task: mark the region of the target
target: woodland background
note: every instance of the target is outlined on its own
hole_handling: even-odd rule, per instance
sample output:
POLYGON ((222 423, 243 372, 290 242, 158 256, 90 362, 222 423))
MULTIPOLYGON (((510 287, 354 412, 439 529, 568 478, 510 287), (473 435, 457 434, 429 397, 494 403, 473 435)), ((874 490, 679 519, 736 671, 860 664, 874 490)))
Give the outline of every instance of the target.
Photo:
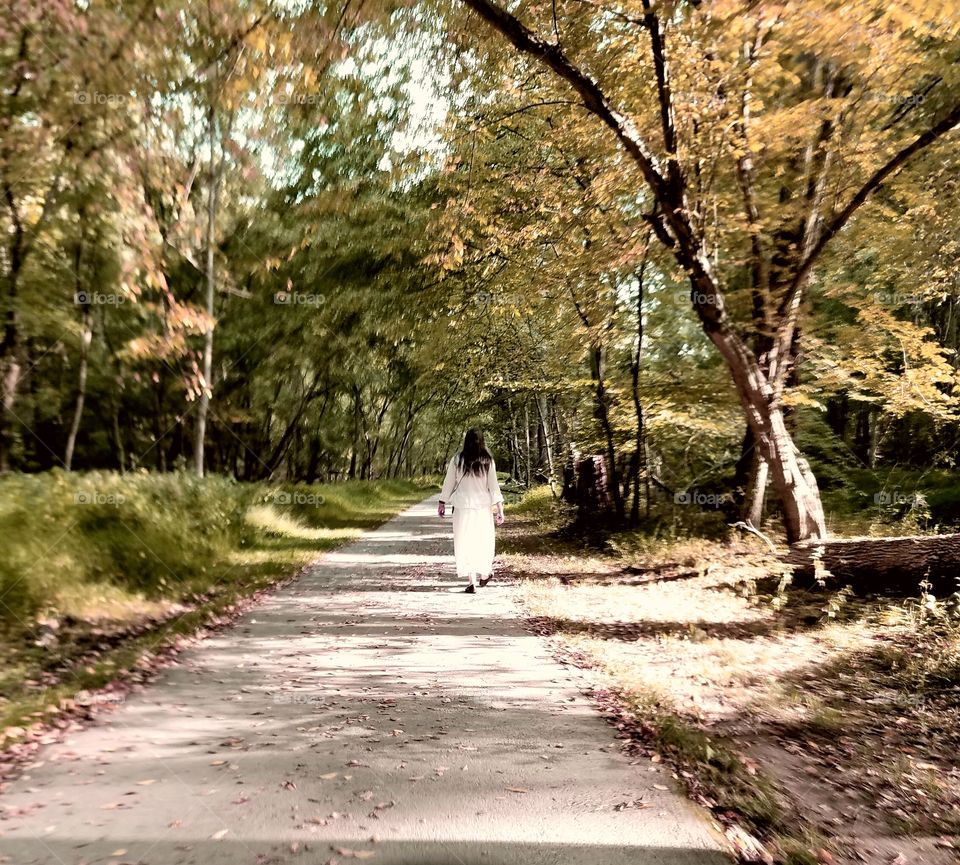
MULTIPOLYGON (((441 469, 468 424, 484 427, 501 469, 522 485, 563 479, 563 468, 584 455, 604 456, 611 523, 659 532, 713 531, 745 512, 758 525, 783 513, 726 365, 697 317, 707 306, 662 235, 671 231, 643 173, 576 90, 530 52, 518 51, 468 12, 490 4, 327 5, 310 2, 10 2, 2 14, 0 152, 2 301, 0 471, 191 471, 251 481, 413 477, 441 469)), ((951 3, 758 4, 738 2, 600 5, 574 0, 512 10, 600 84, 604 97, 628 110, 638 138, 653 142, 653 160, 683 179, 689 223, 723 293, 731 333, 783 379, 778 411, 818 480, 829 528, 836 532, 944 531, 960 519, 956 483, 958 329, 956 99, 957 8, 951 3), (804 251, 872 173, 938 123, 943 129, 873 188, 811 265, 785 357, 769 360, 776 313, 804 251)))

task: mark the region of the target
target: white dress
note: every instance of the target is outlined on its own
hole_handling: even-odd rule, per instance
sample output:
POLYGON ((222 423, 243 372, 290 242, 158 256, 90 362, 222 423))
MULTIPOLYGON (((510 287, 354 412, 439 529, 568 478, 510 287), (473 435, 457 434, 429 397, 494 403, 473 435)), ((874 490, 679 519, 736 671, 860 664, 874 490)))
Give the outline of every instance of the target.
POLYGON ((458 465, 459 454, 452 458, 448 466, 440 500, 453 507, 454 550, 458 577, 466 577, 471 574, 491 576, 495 547, 495 535, 493 507, 503 501, 496 474, 496 468, 492 459, 486 475, 466 474, 458 465))

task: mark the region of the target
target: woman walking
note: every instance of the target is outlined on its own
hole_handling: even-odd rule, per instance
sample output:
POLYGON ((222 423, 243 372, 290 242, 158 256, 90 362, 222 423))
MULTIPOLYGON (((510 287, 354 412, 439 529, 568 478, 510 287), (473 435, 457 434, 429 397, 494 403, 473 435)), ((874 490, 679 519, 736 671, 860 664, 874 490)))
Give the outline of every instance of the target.
POLYGON ((453 509, 454 550, 458 577, 468 578, 467 593, 475 593, 477 585, 485 586, 491 578, 495 544, 494 507, 498 526, 504 522, 503 497, 499 488, 494 460, 485 446, 483 435, 477 429, 470 429, 466 434, 462 450, 452 458, 448 466, 438 506, 438 517, 445 517, 447 503, 453 509))

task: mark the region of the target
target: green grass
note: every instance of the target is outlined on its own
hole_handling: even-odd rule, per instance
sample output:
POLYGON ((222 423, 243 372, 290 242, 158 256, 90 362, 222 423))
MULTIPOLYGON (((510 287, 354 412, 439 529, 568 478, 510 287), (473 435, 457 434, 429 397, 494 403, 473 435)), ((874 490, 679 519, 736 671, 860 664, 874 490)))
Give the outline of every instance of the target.
POLYGON ((829 528, 836 533, 850 536, 859 534, 878 536, 884 535, 956 532, 960 526, 960 489, 955 472, 882 467, 875 470, 852 466, 843 473, 842 482, 822 489, 822 497, 829 528))
POLYGON ((553 513, 558 508, 558 501, 549 486, 541 484, 526 491, 513 502, 508 504, 509 512, 518 515, 545 516, 553 513))
POLYGON ((79 691, 101 687, 171 640, 192 633, 239 601, 293 573, 323 551, 346 542, 386 520, 436 487, 433 479, 421 481, 353 481, 333 485, 243 484, 219 477, 200 479, 188 474, 52 473, 0 478, 0 536, 4 541, 0 566, 0 650, 5 660, 0 672, 0 739, 18 739, 24 727, 53 715, 79 691))

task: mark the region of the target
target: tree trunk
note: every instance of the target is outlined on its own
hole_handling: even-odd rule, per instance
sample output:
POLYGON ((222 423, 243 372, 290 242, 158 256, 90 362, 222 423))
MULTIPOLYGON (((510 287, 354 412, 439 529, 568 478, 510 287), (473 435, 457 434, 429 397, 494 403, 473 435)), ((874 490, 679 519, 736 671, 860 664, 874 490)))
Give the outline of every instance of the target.
POLYGON ((809 464, 796 446, 787 428, 782 406, 765 404, 761 420, 761 456, 768 470, 782 506, 787 537, 790 542, 813 538, 826 538, 827 530, 818 485, 809 464))
MULTIPOLYGON (((64 467, 67 472, 71 471, 75 447, 84 407, 88 374, 89 352, 92 340, 92 312, 89 298, 84 296, 81 269, 82 263, 83 241, 82 236, 78 238, 74 253, 74 301, 81 305, 81 336, 79 350, 79 359, 78 378, 74 409, 65 448, 64 467)), ((82 206, 78 213, 79 230, 83 232, 84 222, 84 212, 82 206)))
POLYGON ((602 346, 595 344, 591 350, 592 372, 595 383, 595 412, 605 437, 608 466, 607 467, 607 483, 613 499, 617 520, 622 523, 625 517, 625 511, 616 461, 616 452, 612 426, 609 417, 604 376, 604 350, 602 346))
POLYGON ((158 372, 156 387, 152 390, 155 402, 155 407, 152 413, 153 427, 153 441, 149 449, 139 456, 133 455, 134 463, 131 468, 138 468, 139 459, 146 455, 151 450, 155 450, 155 468, 162 473, 167 473, 167 454, 166 449, 163 445, 163 440, 169 430, 166 415, 164 411, 165 383, 164 369, 162 366, 158 372))
POLYGON ((354 413, 353 440, 349 467, 348 478, 352 480, 357 477, 358 454, 360 447, 361 397, 361 391, 354 385, 354 413))
POLYGON ((541 432, 548 464, 548 474, 551 482, 553 481, 555 473, 553 447, 551 441, 551 433, 549 421, 549 408, 546 395, 539 394, 535 397, 540 419, 540 424, 541 432))
POLYGON ((841 393, 827 400, 825 417, 828 425, 841 441, 845 441, 848 422, 849 402, 849 397, 845 393, 841 393))
POLYGON ((552 417, 557 438, 560 448, 561 460, 565 465, 576 457, 574 445, 570 437, 567 425, 565 420, 562 416, 562 412, 558 410, 557 401, 556 396, 552 401, 552 417))
POLYGON ((112 426, 115 446, 117 451, 117 458, 119 471, 121 475, 126 474, 126 456, 120 422, 120 413, 119 400, 114 406, 112 417, 112 426))
MULTIPOLYGON (((3 328, 3 336, 0 342, 0 475, 9 472, 11 468, 11 455, 14 439, 16 398, 23 368, 21 355, 22 347, 17 309, 19 282, 23 259, 22 253, 23 233, 19 219, 15 217, 12 243, 8 253, 10 258, 6 302, 7 306, 3 328)), ((7 192, 8 204, 13 208, 12 194, 8 187, 7 192)), ((16 210, 10 211, 16 215, 16 210)))
POLYGON ((511 478, 518 483, 522 483, 521 468, 521 455, 519 441, 516 424, 517 420, 517 416, 513 408, 512 401, 508 399, 507 404, 511 427, 510 439, 511 469, 511 478))
POLYGON ((793 440, 787 427, 782 403, 771 382, 748 347, 729 325, 722 305, 718 305, 708 267, 702 260, 694 260, 691 275, 691 298, 705 332, 726 362, 747 420, 758 443, 759 452, 768 465, 771 480, 781 502, 787 537, 791 543, 810 538, 825 538, 827 533, 819 491, 814 475, 793 440))
MULTIPOLYGON (((630 515, 630 524, 633 528, 639 525, 641 476, 646 476, 647 472, 645 448, 645 421, 643 407, 640 395, 640 375, 643 356, 644 327, 643 312, 643 305, 645 290, 644 282, 647 263, 647 252, 645 252, 637 276, 636 326, 637 342, 631 361, 631 373, 632 397, 636 421, 635 452, 632 467, 633 498, 630 515)), ((645 249, 649 250, 650 238, 649 233, 645 249)), ((649 500, 647 506, 649 511, 649 500)))
POLYGON ((20 354, 19 326, 15 309, 9 309, 7 315, 0 357, 0 387, 2 387, 2 411, 0 411, 0 475, 9 472, 11 468, 11 455, 14 439, 15 417, 14 410, 22 369, 20 354))
POLYGON ((308 451, 308 457, 306 466, 304 479, 306 483, 314 483, 317 477, 320 461, 321 451, 319 439, 316 435, 311 436, 308 451))
POLYGON ((373 469, 382 438, 382 432, 384 425, 384 419, 389 408, 393 401, 388 394, 385 398, 382 405, 376 416, 376 421, 375 425, 376 433, 373 435, 367 434, 367 479, 373 479, 374 474, 373 469))
POLYGON ((748 524, 758 528, 763 520, 765 508, 766 495, 769 479, 769 465, 758 451, 754 450, 752 457, 752 466, 749 483, 743 509, 743 515, 748 524))
POLYGON ((204 335, 202 366, 202 389, 199 403, 194 445, 194 471, 201 478, 204 474, 204 451, 207 420, 212 390, 212 375, 214 328, 213 320, 216 282, 215 253, 216 220, 219 198, 220 168, 217 162, 215 141, 216 131, 216 120, 215 109, 212 104, 208 111, 209 177, 209 186, 207 198, 206 259, 206 294, 205 311, 210 320, 204 335))
POLYGON ((400 478, 402 469, 404 457, 406 453, 412 430, 414 415, 414 410, 415 400, 413 394, 408 404, 403 431, 394 454, 393 452, 388 463, 388 476, 390 476, 392 470, 392 476, 400 478))
POLYGON ((870 412, 870 423, 868 437, 867 464, 870 469, 875 469, 878 453, 880 434, 880 410, 876 407, 871 405, 870 412))
POLYGON ((532 473, 531 440, 530 433, 529 399, 525 397, 524 404, 524 427, 525 441, 524 456, 526 467, 525 480, 525 484, 528 489, 531 485, 532 473))
POLYGON ((83 307, 77 390, 74 409, 65 449, 64 464, 65 471, 71 471, 76 442, 84 408, 89 362, 89 351, 92 340, 92 314, 90 306, 87 302, 83 307))
POLYGON ((575 498, 578 510, 578 520, 595 524, 596 514, 608 510, 611 502, 610 486, 605 457, 597 455, 584 458, 578 461, 575 467, 575 479, 576 487, 575 498))

